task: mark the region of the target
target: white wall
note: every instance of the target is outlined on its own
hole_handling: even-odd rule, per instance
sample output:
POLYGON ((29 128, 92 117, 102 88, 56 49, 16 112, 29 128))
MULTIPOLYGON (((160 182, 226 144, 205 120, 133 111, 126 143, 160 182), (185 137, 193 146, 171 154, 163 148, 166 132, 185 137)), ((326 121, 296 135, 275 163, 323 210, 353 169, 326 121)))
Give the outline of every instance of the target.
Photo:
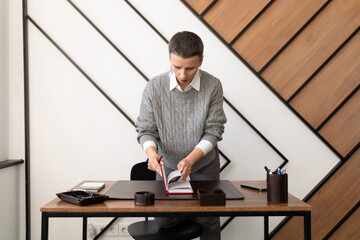
MULTIPOLYGON (((18 18, 21 22, 21 8, 17 7, 16 11, 12 11, 15 1, 4 0, 0 2, 0 96, 0 161, 8 159, 19 159, 24 158, 23 154, 23 150, 16 147, 23 144, 23 127, 16 124, 18 118, 22 119, 23 108, 13 104, 18 98, 22 99, 23 92, 17 92, 17 90, 12 88, 14 84, 13 72, 20 68, 18 80, 22 83, 22 61, 13 66, 13 59, 22 56, 17 54, 22 51, 21 44, 16 46, 16 49, 13 48, 14 42, 11 40, 16 40, 12 37, 14 32, 18 32, 20 38, 22 30, 21 25, 12 25, 15 12, 19 12, 18 18), (19 134, 13 135, 14 129, 19 134), (14 117, 13 112, 18 112, 14 117), (19 94, 13 95, 14 91, 19 94)), ((2 194, 0 194, 0 239, 20 239, 20 236, 24 236, 24 217, 23 196, 23 187, 24 178, 23 173, 24 168, 21 164, 8 168, 0 169, 0 187, 2 194)))
POLYGON ((9 134, 8 129, 9 121, 8 123, 9 105, 9 98, 8 91, 9 87, 8 83, 9 77, 9 67, 8 60, 9 56, 8 47, 9 44, 8 39, 8 1, 0 1, 0 32, 3 34, 0 34, 0 161, 8 159, 8 140, 9 134))
MULTIPOLYGON (((0 1, 0 32, 3 34, 0 34, 0 161, 8 159, 8 130, 9 126, 8 119, 9 108, 8 93, 8 42, 8 1, 0 1)), ((17 218, 16 210, 15 197, 14 195, 16 191, 11 188, 15 182, 13 178, 16 176, 14 170, 17 168, 9 168, 5 169, 0 169, 0 187, 10 192, 7 194, 0 194, 0 239, 16 239, 16 231, 13 230, 16 223, 16 216, 17 218), (8 180, 12 184, 8 187, 8 180)))
MULTIPOLYGON (((40 239, 40 207, 55 197, 55 193, 66 190, 82 180, 109 180, 128 179, 131 165, 145 159, 145 154, 137 143, 135 129, 46 38, 29 21, 30 103, 31 160, 31 201, 32 239, 40 239)), ((223 84, 225 97, 288 158, 289 191, 301 199, 318 183, 339 160, 317 138, 194 16, 178 0, 166 1, 154 0, 148 1, 134 0, 130 2, 168 39, 177 31, 190 30, 200 34, 205 44, 205 58, 202 68, 221 79, 223 84)), ((146 82, 65 0, 28 0, 28 13, 91 78, 135 121, 138 114, 142 91, 146 82)), ((90 0, 86 1, 75 0, 78 6, 149 78, 169 69, 167 47, 164 41, 134 13, 124 1, 113 0, 103 1, 90 0)), ((221 174, 222 179, 239 180, 265 179, 264 164, 274 169, 283 161, 244 121, 225 104, 225 109, 228 119, 223 141, 218 146, 232 162, 221 174)), ((23 133, 22 118, 21 89, 21 34, 15 31, 10 34, 12 44, 9 48, 14 51, 9 74, 13 80, 10 86, 10 119, 16 121, 10 127, 10 150, 13 155, 21 155, 23 133)), ((236 218, 222 233, 223 239, 262 239, 262 218, 236 218)), ((50 223, 50 239, 81 239, 81 220, 53 219, 50 223)), ((22 5, 16 2, 10 4, 12 12, 18 15, 22 5)), ((271 227, 275 226, 279 219, 271 218, 271 227)), ((18 26, 18 18, 13 17, 12 26, 18 26)))
MULTIPOLYGON (((9 146, 9 159, 25 159, 24 118, 24 89, 23 84, 24 80, 23 73, 23 41, 22 34, 23 36, 22 19, 22 0, 8 0, 8 6, 9 18, 8 25, 9 30, 8 35, 9 43, 8 47, 9 51, 8 67, 9 75, 9 140, 8 138, 9 146)), ((18 218, 17 223, 14 227, 18 235, 18 239, 25 239, 25 220, 26 222, 25 213, 26 213, 25 206, 25 164, 16 166, 18 182, 15 189, 17 189, 17 198, 21 200, 17 204, 16 208, 18 212, 18 218)))
POLYGON ((21 177, 20 176, 19 166, 12 166, 12 167, 0 169, 0 187, 2 190, 2 194, 0 194, 0 239, 12 239, 14 240, 19 239, 20 233, 20 223, 19 216, 20 212, 19 210, 20 200, 18 191, 21 177))

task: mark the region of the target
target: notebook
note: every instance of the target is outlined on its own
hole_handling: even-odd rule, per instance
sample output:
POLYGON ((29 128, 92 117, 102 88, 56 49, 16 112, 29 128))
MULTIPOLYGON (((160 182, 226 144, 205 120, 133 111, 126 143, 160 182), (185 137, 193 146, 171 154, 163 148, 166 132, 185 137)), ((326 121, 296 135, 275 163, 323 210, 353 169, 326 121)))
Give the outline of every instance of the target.
POLYGON ((97 192, 101 190, 101 189, 105 187, 105 183, 103 182, 86 182, 84 183, 80 186, 77 188, 91 191, 95 191, 97 192))

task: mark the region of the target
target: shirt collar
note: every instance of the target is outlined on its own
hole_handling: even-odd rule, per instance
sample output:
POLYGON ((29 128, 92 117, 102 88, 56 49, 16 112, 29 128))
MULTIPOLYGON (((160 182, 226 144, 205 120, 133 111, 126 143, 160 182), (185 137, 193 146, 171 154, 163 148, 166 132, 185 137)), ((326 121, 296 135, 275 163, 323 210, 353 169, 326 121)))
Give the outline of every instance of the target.
MULTIPOLYGON (((198 69, 193 79, 189 85, 187 86, 183 92, 185 92, 193 88, 198 91, 200 91, 200 70, 198 69)), ((176 88, 177 89, 181 91, 182 91, 181 88, 177 82, 175 74, 173 71, 170 71, 169 76, 170 74, 170 86, 169 90, 171 91, 176 88)))

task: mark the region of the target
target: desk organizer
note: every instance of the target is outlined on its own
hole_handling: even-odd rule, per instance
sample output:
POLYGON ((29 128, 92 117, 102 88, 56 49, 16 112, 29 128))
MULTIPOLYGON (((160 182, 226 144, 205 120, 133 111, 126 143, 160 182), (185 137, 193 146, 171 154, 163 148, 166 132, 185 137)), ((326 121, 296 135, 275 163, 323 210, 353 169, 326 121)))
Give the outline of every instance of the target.
POLYGON ((146 206, 150 205, 154 205, 155 195, 153 192, 145 191, 138 191, 140 192, 136 192, 135 195, 134 200, 135 198, 135 205, 146 206))
POLYGON ((62 200, 77 205, 84 206, 103 202, 110 197, 106 196, 108 195, 99 194, 84 190, 75 190, 71 191, 65 192, 55 194, 62 200))
POLYGON ((271 203, 287 203, 288 201, 288 175, 286 174, 281 174, 277 175, 276 173, 272 174, 267 174, 267 201, 271 203))
POLYGON ((203 189, 198 189, 197 192, 197 197, 199 201, 199 205, 202 206, 220 206, 225 205, 226 195, 223 190, 219 189, 216 189, 212 191, 210 191, 203 189))

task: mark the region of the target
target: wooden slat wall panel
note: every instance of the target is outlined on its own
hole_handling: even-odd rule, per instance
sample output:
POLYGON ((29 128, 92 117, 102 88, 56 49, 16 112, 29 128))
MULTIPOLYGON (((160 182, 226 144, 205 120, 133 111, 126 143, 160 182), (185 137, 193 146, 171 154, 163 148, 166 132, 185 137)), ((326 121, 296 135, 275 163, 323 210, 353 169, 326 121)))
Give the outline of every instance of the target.
POLYGON ((213 0, 186 0, 187 3, 199 14, 200 14, 211 4, 213 0))
POLYGON ((317 75, 291 102, 291 104, 298 113, 302 116, 316 129, 336 108, 360 83, 360 32, 358 32, 350 41, 317 75))
POLYGON ((321 7, 327 0, 316 0, 318 1, 308 0, 299 1, 293 0, 276 0, 271 5, 243 35, 233 44, 233 48, 256 70, 259 71, 291 38, 321 7))
MULTIPOLYGON (((312 239, 323 239, 328 233, 355 205, 360 200, 360 150, 357 150, 350 159, 348 159, 340 169, 332 176, 330 180, 326 182, 320 190, 316 192, 308 202, 312 207, 312 239)), ((296 217, 289 220, 289 222, 276 234, 274 239, 295 240, 299 239, 304 239, 303 230, 303 218, 299 217, 296 217)), ((338 239, 347 239, 342 237, 338 239)))
POLYGON ((319 133, 343 156, 346 156, 360 141, 360 91, 357 91, 354 95, 329 121, 323 128, 321 128, 319 133))
POLYGON ((245 0, 228 0, 226 1, 218 1, 204 16, 205 21, 210 25, 229 43, 238 35, 241 31, 267 4, 270 0, 255 0, 251 1, 245 0))
MULTIPOLYGON (((359 32, 328 63, 326 61, 360 25, 360 0, 277 0, 271 2, 270 6, 262 14, 231 46, 247 63, 257 71, 267 66, 264 71, 260 73, 265 81, 286 100, 299 90, 298 94, 288 104, 304 118, 315 129, 348 97, 350 92, 357 88, 360 80, 360 53, 359 32), (319 9, 323 9, 290 44, 270 64, 269 62, 304 25, 319 9), (299 88, 325 63, 327 63, 304 88, 299 88)), ((360 90, 358 90, 319 131, 315 130, 315 134, 323 136, 326 141, 346 162, 312 195, 308 202, 312 207, 312 239, 323 239, 360 199, 360 148, 356 148, 360 140, 360 90), (357 151, 348 159, 348 154, 355 150, 357 151)), ((210 11, 203 16, 204 20, 223 38, 229 43, 235 35, 250 19, 250 15, 255 13, 254 9, 246 9, 255 1, 248 1, 245 5, 243 0, 224 0, 216 3, 210 11), (240 15, 234 14, 232 10, 240 15)), ((359 208, 334 234, 330 239, 360 239, 359 208)), ((303 239, 303 217, 294 217, 279 230, 273 239, 303 239)), ((189 0, 200 14, 207 6, 203 5, 202 9, 195 5, 200 3, 195 0, 189 0)))
POLYGON ((296 39, 280 55, 263 73, 262 75, 284 99, 288 99, 319 67, 355 30, 360 25, 360 7, 359 0, 333 0, 296 39))
POLYGON ((340 227, 329 239, 332 240, 346 239, 347 240, 359 240, 360 238, 360 209, 358 208, 340 227))

